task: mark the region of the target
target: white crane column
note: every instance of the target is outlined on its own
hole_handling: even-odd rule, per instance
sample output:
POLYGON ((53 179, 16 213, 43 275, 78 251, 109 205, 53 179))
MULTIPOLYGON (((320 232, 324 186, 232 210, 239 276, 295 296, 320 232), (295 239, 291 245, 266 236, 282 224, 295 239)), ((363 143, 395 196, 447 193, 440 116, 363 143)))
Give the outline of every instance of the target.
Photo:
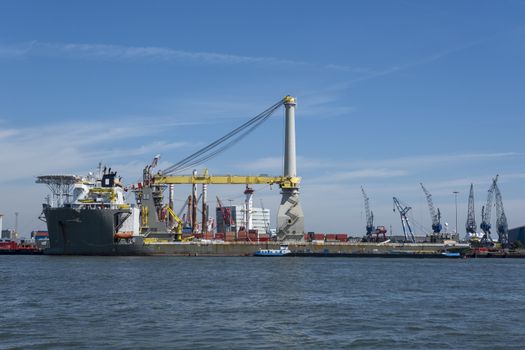
MULTIPOLYGON (((302 240, 304 233, 304 216, 299 199, 299 188, 282 188, 281 192, 282 196, 277 215, 277 232, 279 240, 302 240)), ((295 113, 296 101, 294 97, 290 96, 286 96, 284 101, 285 109, 285 126, 284 159, 284 167, 283 172, 284 177, 297 177, 296 162, 295 118, 295 113)))
POLYGON ((246 186, 244 193, 246 197, 245 198, 245 228, 247 231, 253 229, 253 214, 252 216, 253 208, 253 196, 254 190, 250 187, 246 186))
POLYGON ((201 226, 202 224, 201 232, 203 233, 207 233, 208 231, 208 223, 207 225, 208 218, 208 214, 207 193, 207 184, 202 184, 202 221, 201 226))
POLYGON ((287 96, 285 104, 285 132, 284 165, 284 177, 293 177, 297 176, 296 165, 296 150, 295 127, 295 109, 296 103, 294 98, 287 96))
MULTIPOLYGON (((174 209, 174 186, 175 185, 171 184, 168 186, 169 194, 168 205, 171 210, 173 211, 174 209)), ((169 221, 168 219, 169 225, 169 227, 171 228, 175 225, 173 217, 170 215, 168 215, 169 221)))
MULTIPOLYGON (((198 223, 197 216, 197 204, 198 206, 197 200, 198 196, 197 191, 197 186, 196 184, 192 184, 192 199, 191 204, 192 202, 191 213, 191 219, 192 233, 196 233, 198 232, 197 227, 198 223)), ((197 176, 197 170, 193 170, 193 177, 197 176)))

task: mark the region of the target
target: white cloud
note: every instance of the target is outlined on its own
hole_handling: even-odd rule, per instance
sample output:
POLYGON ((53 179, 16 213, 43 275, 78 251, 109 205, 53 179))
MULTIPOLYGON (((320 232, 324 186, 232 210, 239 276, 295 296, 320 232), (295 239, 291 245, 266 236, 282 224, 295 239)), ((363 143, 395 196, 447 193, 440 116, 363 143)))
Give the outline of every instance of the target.
POLYGON ((65 58, 88 59, 97 59, 121 61, 184 61, 192 61, 216 64, 260 64, 283 65, 301 67, 308 67, 320 69, 335 70, 350 73, 369 73, 371 69, 345 65, 333 64, 318 64, 309 62, 265 56, 251 56, 212 52, 183 50, 165 47, 143 46, 131 46, 91 43, 58 43, 33 41, 33 42, 8 45, 0 45, 0 57, 12 57, 28 55, 39 55, 65 58))
POLYGON ((363 169, 350 171, 340 172, 336 172, 330 175, 315 178, 306 181, 309 183, 337 183, 356 180, 362 179, 381 178, 387 178, 400 177, 405 176, 409 174, 406 170, 400 170, 384 168, 372 168, 368 169, 363 169))
POLYGON ((136 140, 149 139, 144 136, 155 135, 164 128, 161 124, 131 123, 127 126, 121 126, 109 128, 103 123, 91 123, 79 122, 18 129, 11 129, 0 132, 0 162, 2 170, 1 182, 10 181, 35 176, 43 173, 64 171, 69 172, 83 169, 87 165, 95 165, 100 161, 106 162, 140 156, 148 157, 161 151, 165 152, 187 146, 185 142, 170 142, 159 140, 152 142, 136 145, 136 140))
POLYGON ((509 158, 523 156, 523 154, 514 152, 502 152, 498 153, 471 153, 449 154, 437 154, 413 156, 397 158, 372 160, 361 160, 353 161, 351 165, 359 167, 373 164, 382 167, 400 167, 404 168, 423 167, 429 167, 442 166, 445 164, 450 164, 460 162, 466 162, 477 161, 485 159, 509 158))
POLYGON ((274 171, 280 169, 282 169, 283 165, 283 161, 282 157, 265 157, 250 162, 242 163, 237 164, 236 167, 243 168, 248 170, 265 171, 274 171))
MULTIPOLYGON (((302 170, 323 169, 349 169, 348 171, 338 172, 339 176, 343 179, 366 177, 397 177, 409 174, 409 169, 421 169, 426 168, 441 167, 459 162, 465 163, 488 159, 522 157, 523 154, 515 152, 502 152, 500 153, 478 153, 423 155, 418 156, 372 160, 359 160, 348 162, 338 159, 322 159, 310 158, 302 156, 297 157, 298 168, 302 170)), ((282 156, 270 156, 236 165, 245 169, 262 171, 267 170, 275 170, 282 169, 283 163, 282 156)), ((480 176, 475 177, 455 180, 449 180, 441 186, 457 186, 472 182, 472 181, 482 183, 486 180, 480 176)), ((521 173, 507 175, 507 177, 520 178, 521 173)))
MULTIPOLYGON (((265 157, 261 158, 248 162, 239 163, 235 165, 236 168, 262 172, 274 171, 274 172, 278 171, 280 173, 283 169, 283 160, 282 156, 272 156, 270 157, 265 157)), ((332 162, 319 159, 305 157, 303 156, 297 156, 297 163, 300 171, 305 170, 316 169, 326 167, 331 167, 335 165, 332 162)))
POLYGON ((18 134, 18 131, 13 129, 8 129, 6 130, 0 130, 0 139, 5 138, 18 134))
POLYGON ((23 56, 29 53, 31 49, 33 43, 22 43, 24 44, 6 45, 0 45, 0 58, 3 57, 14 57, 23 56))

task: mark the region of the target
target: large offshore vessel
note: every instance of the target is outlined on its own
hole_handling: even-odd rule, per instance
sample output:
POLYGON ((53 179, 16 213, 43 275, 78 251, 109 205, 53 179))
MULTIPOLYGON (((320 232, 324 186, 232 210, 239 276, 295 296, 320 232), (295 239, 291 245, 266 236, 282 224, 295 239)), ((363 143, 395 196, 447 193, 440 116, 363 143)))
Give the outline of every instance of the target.
POLYGON ((90 174, 84 177, 73 175, 54 175, 38 176, 37 183, 46 183, 52 190, 53 198, 43 205, 43 220, 46 222, 49 234, 49 247, 44 251, 48 254, 115 254, 133 251, 132 247, 133 235, 138 232, 139 218, 139 209, 125 202, 125 190, 116 173, 105 169, 97 176, 90 174))
POLYGON ((37 177, 37 183, 47 184, 54 196, 43 205, 43 218, 46 222, 49 234, 50 246, 44 253, 51 254, 118 255, 146 255, 159 254, 182 255, 253 255, 261 250, 272 251, 284 243, 292 253, 310 255, 347 254, 385 254, 399 249, 422 254, 439 254, 444 248, 444 244, 397 244, 385 242, 322 242, 306 239, 304 233, 304 217, 299 198, 299 178, 296 173, 295 134, 295 98, 287 96, 234 130, 167 169, 155 172, 159 157, 155 157, 152 163, 144 168, 142 181, 127 188, 121 182, 116 173, 99 165, 98 173, 82 177, 74 175, 50 175, 37 177), (248 195, 248 185, 262 184, 269 185, 274 184, 280 186, 281 200, 278 208, 276 235, 273 240, 228 240, 228 234, 210 237, 205 225, 207 209, 207 186, 212 184, 233 185, 246 185, 248 195), (285 107, 284 169, 282 176, 259 175, 255 176, 225 175, 210 175, 207 171, 199 175, 195 172, 191 175, 175 175, 184 170, 191 169, 223 151, 248 134, 281 106, 285 107), (191 206, 191 233, 197 233, 197 185, 202 185, 202 217, 201 237, 183 235, 183 222, 173 210, 173 186, 179 184, 193 185, 192 195, 187 198, 191 206), (134 192, 136 204, 128 204, 124 198, 127 191, 134 192), (170 195, 166 203, 164 195, 167 189, 170 195))
MULTIPOLYGON (((243 239, 229 240, 223 233, 209 239, 201 235, 182 234, 182 222, 167 204, 163 204, 161 185, 141 184, 133 189, 126 188, 117 177, 116 172, 102 170, 99 176, 51 175, 37 177, 37 182, 47 184, 52 190, 54 198, 43 205, 43 219, 47 224, 50 243, 44 253, 52 255, 173 255, 196 256, 232 256, 273 255, 262 253, 278 251, 282 248, 283 240, 276 239, 263 241, 243 239), (137 205, 126 203, 125 196, 128 190, 133 190, 137 199, 137 205)), ((378 242, 380 243, 335 241, 327 235, 320 238, 315 235, 303 235, 299 240, 287 240, 287 255, 294 256, 374 256, 441 257, 440 253, 448 248, 442 243, 429 243, 423 244, 378 242)), ((464 245, 454 244, 447 249, 456 251, 466 249, 464 245)), ((264 177, 259 177, 259 181, 268 180, 264 177)), ((195 176, 201 179, 210 178, 203 176, 195 176)), ((145 172, 149 177, 148 167, 145 172)))

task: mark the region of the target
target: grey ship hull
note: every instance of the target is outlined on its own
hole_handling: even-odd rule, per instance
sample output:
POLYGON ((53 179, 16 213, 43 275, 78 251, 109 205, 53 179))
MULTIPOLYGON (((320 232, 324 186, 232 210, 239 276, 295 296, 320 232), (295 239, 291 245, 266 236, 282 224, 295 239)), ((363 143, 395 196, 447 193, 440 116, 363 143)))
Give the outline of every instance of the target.
POLYGON ((124 209, 87 209, 63 208, 48 208, 44 208, 44 214, 46 219, 50 243, 50 247, 45 250, 45 254, 58 255, 139 255, 148 253, 146 247, 142 244, 115 242, 114 237, 117 223, 122 216, 129 212, 124 209))
MULTIPOLYGON (((116 209, 84 209, 62 208, 45 208, 44 213, 47 223, 50 241, 50 248, 46 249, 43 253, 54 255, 174 255, 193 256, 197 255, 208 256, 251 256, 260 249, 275 249, 279 248, 279 242, 238 242, 209 243, 201 242, 173 242, 169 244, 144 243, 142 237, 134 237, 133 242, 115 242, 114 235, 119 221, 129 211, 116 209)), ((289 249, 297 256, 360 256, 391 257, 395 250, 405 252, 403 256, 414 257, 437 257, 445 247, 443 244, 387 244, 379 245, 371 243, 330 243, 320 244, 308 242, 290 242, 289 249)), ((464 247, 457 247, 459 252, 464 247)), ((449 251, 454 250, 449 247, 449 251)))

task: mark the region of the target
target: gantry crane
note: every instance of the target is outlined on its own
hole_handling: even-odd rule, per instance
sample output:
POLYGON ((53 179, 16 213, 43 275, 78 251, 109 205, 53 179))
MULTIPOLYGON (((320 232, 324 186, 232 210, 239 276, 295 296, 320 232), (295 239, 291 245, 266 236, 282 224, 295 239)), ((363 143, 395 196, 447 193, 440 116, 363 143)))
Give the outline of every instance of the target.
POLYGON ((508 234, 508 224, 503 205, 501 193, 497 184, 495 184, 495 194, 496 216, 496 227, 498 234, 498 241, 502 246, 504 248, 508 248, 510 244, 508 234))
POLYGON ((467 234, 471 237, 476 237, 476 231, 477 227, 475 219, 474 197, 473 183, 472 185, 471 183, 468 204, 468 211, 466 225, 465 224, 467 234))
POLYGON ((442 229, 442 226, 440 222, 441 216, 439 208, 436 210, 433 203, 432 197, 428 190, 426 189, 422 183, 420 183, 421 186, 425 194, 428 205, 431 218, 432 222, 433 238, 435 239, 431 239, 431 241, 435 241, 436 236, 439 236, 442 229))
POLYGON ((404 208, 396 197, 393 197, 393 201, 394 205, 393 210, 395 212, 397 207, 397 209, 400 215, 401 221, 402 226, 404 234, 405 242, 415 243, 415 238, 413 234, 412 230, 407 217, 406 215, 412 208, 405 205, 404 208))
POLYGON ((480 241, 483 246, 493 246, 494 244, 493 240, 491 236, 491 231, 490 233, 491 225, 490 221, 491 219, 491 210, 493 205, 494 193, 497 182, 498 175, 494 178, 488 191, 486 203, 482 208, 482 223, 479 225, 484 234, 480 241))

